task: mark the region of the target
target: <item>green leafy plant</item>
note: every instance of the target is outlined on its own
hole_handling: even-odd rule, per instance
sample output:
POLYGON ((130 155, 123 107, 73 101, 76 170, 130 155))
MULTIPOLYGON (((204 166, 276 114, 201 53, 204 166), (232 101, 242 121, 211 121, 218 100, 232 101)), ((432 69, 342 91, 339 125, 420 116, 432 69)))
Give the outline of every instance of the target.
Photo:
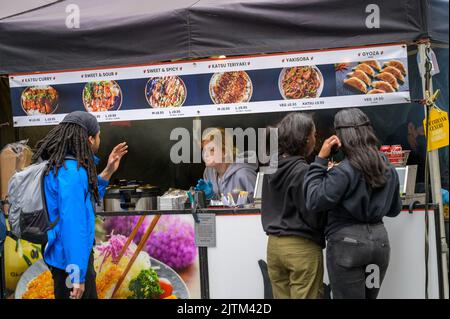
POLYGON ((137 278, 131 280, 129 285, 129 289, 133 294, 127 298, 130 299, 156 299, 160 297, 164 292, 161 288, 159 283, 159 279, 156 271, 150 268, 151 269, 146 269, 141 271, 137 277, 137 278))

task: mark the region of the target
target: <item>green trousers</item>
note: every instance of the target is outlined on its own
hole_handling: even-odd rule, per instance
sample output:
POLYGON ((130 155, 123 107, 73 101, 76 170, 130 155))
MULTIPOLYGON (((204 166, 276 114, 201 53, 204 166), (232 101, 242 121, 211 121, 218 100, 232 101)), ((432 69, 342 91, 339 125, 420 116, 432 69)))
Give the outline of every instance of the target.
POLYGON ((268 239, 267 256, 268 271, 271 282, 273 293, 275 299, 315 299, 322 298, 323 294, 323 276, 324 272, 322 248, 311 240, 297 236, 274 236, 270 235, 268 239))

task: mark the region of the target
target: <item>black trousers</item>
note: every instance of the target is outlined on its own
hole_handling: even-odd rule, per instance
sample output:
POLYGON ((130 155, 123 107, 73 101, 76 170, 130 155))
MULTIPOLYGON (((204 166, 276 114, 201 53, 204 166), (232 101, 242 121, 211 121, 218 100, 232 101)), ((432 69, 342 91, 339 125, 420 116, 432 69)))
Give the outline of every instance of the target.
POLYGON ((334 299, 376 299, 385 276, 388 267, 390 255, 390 246, 387 232, 383 224, 372 225, 364 224, 360 224, 343 228, 328 237, 326 253, 328 274, 334 299))
MULTIPOLYGON (((67 271, 50 266, 49 266, 54 282, 54 287, 55 299, 70 299, 70 294, 72 289, 67 287, 66 280, 69 281, 67 271)), ((94 268, 93 259, 93 253, 89 256, 88 266, 85 279, 85 290, 83 294, 82 299, 98 299, 96 288, 96 273, 94 268)))

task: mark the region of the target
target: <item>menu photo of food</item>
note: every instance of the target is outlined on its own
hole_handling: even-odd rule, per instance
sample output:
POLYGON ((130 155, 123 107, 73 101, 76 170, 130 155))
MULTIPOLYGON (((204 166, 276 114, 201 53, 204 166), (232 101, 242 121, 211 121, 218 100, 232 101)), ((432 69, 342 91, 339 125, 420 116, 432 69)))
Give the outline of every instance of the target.
POLYGON ((146 99, 150 106, 154 108, 179 107, 183 105, 186 99, 187 95, 187 90, 185 84, 182 79, 178 76, 164 76, 160 77, 153 77, 148 80, 145 87, 145 93, 146 99))
POLYGON ((319 98, 323 90, 324 82, 323 76, 320 70, 315 66, 299 66, 293 67, 283 68, 280 73, 278 82, 280 93, 285 100, 292 99, 319 98))
POLYGON ((58 93, 54 87, 50 86, 32 86, 24 89, 21 95, 21 105, 23 110, 28 116, 37 115, 44 115, 51 114, 55 112, 58 106, 58 93))
MULTIPOLYGON (((117 284, 135 251, 138 246, 132 242, 121 259, 119 256, 127 240, 126 236, 112 234, 108 240, 94 247, 94 266, 96 273, 96 288, 99 299, 190 299, 189 291, 185 283, 177 273, 168 265, 152 257, 145 251, 140 252, 120 286, 116 289, 117 284)), ((27 269, 20 279, 16 288, 15 299, 55 299, 54 285, 51 273, 44 261, 40 260, 27 269)))
POLYGON ((253 93, 253 84, 248 74, 244 71, 232 71, 230 72, 216 73, 212 75, 209 85, 209 91, 211 99, 214 104, 245 103, 249 102, 253 93))
POLYGON ((407 63, 406 59, 400 59, 382 60, 371 59, 354 63, 340 63, 335 65, 337 88, 338 95, 371 94, 382 94, 403 91, 407 91, 409 86, 407 79, 407 63))
MULTIPOLYGON (((201 296, 198 248, 195 243, 195 222, 190 215, 162 215, 148 238, 138 252, 138 246, 142 241, 145 233, 150 226, 154 217, 146 216, 136 231, 141 216, 133 215, 129 216, 115 216, 107 217, 103 220, 96 219, 96 242, 93 251, 97 293, 100 299, 197 299, 201 296), (122 277, 123 281, 118 288, 117 285, 122 277), (123 247, 129 243, 125 251, 123 247), (130 235, 132 240, 128 242, 130 235), (126 268, 130 270, 125 273, 126 268)), ((39 260, 30 266, 20 278, 15 290, 15 299, 55 299, 51 273, 43 260, 39 260)))
POLYGON ((120 109, 122 102, 123 97, 121 89, 119 85, 116 81, 111 80, 109 81, 96 81, 90 82, 86 84, 83 90, 82 97, 85 108, 88 112, 97 112, 116 111, 120 109))

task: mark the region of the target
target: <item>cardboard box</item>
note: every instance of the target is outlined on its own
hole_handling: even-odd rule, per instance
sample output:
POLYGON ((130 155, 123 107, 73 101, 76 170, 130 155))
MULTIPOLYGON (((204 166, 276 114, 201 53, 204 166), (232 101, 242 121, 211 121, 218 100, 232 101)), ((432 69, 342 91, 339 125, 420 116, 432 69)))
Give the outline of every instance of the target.
POLYGON ((7 145, 0 153, 0 199, 5 199, 7 193, 9 180, 16 171, 19 171, 31 164, 31 159, 33 154, 31 148, 24 144, 20 143, 7 145))

